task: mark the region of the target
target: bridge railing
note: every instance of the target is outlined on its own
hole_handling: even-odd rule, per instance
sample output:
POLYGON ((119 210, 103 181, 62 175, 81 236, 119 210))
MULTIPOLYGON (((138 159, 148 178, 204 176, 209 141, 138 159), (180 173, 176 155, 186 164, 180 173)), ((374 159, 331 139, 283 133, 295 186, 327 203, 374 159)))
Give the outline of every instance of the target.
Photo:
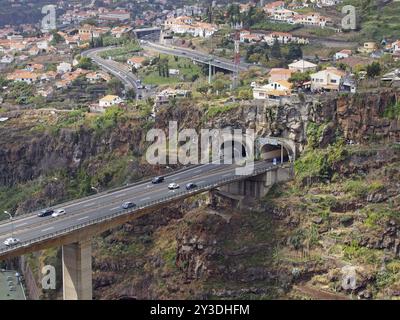
POLYGON ((286 168, 291 169, 292 164, 285 163, 283 164, 279 164, 272 167, 257 169, 254 170, 252 174, 222 178, 216 182, 205 184, 194 189, 190 190, 183 189, 175 192, 170 195, 166 196, 140 204, 131 209, 122 209, 110 215, 100 217, 54 232, 25 241, 22 241, 14 246, 0 249, 0 255, 24 247, 28 247, 33 244, 42 242, 47 240, 65 235, 77 230, 82 229, 89 226, 108 221, 120 216, 127 215, 164 203, 172 202, 181 198, 185 198, 197 194, 208 191, 220 186, 238 181, 264 173, 268 171, 275 170, 279 168, 286 168))

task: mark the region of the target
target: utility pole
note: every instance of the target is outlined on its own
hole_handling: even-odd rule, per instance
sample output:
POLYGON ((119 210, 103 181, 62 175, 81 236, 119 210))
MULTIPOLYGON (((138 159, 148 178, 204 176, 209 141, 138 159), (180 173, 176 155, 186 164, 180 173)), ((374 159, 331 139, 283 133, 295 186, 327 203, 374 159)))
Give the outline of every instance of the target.
POLYGON ((240 62, 240 35, 239 30, 236 30, 235 35, 234 46, 235 50, 234 55, 234 62, 235 68, 233 76, 233 80, 232 87, 234 89, 237 87, 238 83, 239 68, 240 62))
POLYGON ((209 62, 209 72, 208 83, 211 84, 212 74, 212 67, 211 63, 212 59, 210 57, 209 62))

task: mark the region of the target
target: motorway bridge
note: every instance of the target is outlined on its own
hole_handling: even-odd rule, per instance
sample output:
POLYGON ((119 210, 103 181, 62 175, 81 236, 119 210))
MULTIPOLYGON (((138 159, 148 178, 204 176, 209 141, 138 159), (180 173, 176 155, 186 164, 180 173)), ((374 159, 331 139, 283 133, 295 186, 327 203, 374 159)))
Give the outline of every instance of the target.
MULTIPOLYGON (((254 170, 245 175, 238 175, 239 164, 212 163, 193 166, 167 175, 164 182, 159 184, 152 184, 150 179, 81 199, 56 205, 52 209, 65 209, 66 214, 55 218, 51 216, 45 217, 38 217, 36 212, 28 213, 0 223, 0 260, 8 259, 36 251, 58 246, 62 246, 63 298, 68 299, 92 299, 92 289, 91 239, 105 231, 114 228, 148 213, 197 194, 217 190, 237 196, 263 197, 273 184, 290 180, 293 176, 293 161, 295 157, 295 144, 289 140, 275 137, 271 138, 257 138, 256 145, 256 156, 258 160, 254 162, 254 170), (19 238, 20 242, 11 246, 7 246, 2 242, 9 237, 19 238), (137 205, 133 208, 125 210, 121 208, 122 202, 131 201, 137 205), (179 184, 181 188, 174 190, 168 190, 168 184, 172 182, 179 184), (192 182, 198 186, 190 190, 186 190, 185 185, 192 182), (279 160, 275 163, 271 161, 272 157, 279 160)), ((240 139, 241 146, 235 149, 248 150, 240 139)), ((228 144, 236 145, 240 142, 232 140, 228 144)))

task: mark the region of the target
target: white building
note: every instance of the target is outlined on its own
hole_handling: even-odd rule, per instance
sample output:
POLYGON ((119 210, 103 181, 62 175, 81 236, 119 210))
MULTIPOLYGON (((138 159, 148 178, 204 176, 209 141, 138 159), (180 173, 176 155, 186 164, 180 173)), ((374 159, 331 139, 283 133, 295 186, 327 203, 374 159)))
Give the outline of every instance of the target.
POLYGON ((123 101, 119 96, 113 95, 108 95, 99 100, 99 107, 104 108, 106 108, 114 105, 118 105, 122 103, 123 101))
POLYGON ((294 61, 294 62, 288 65, 289 69, 295 72, 302 72, 302 73, 310 71, 315 71, 317 67, 317 65, 313 63, 309 62, 305 60, 297 60, 299 61, 294 61))
POLYGON ((14 61, 14 57, 11 55, 5 55, 1 58, 0 63, 9 64, 13 62, 14 61))
POLYGON ((72 71, 72 65, 69 63, 64 62, 60 63, 57 67, 57 73, 62 74, 67 73, 72 71))
POLYGON ((347 58, 352 55, 352 51, 347 49, 344 49, 336 53, 335 54, 335 60, 339 60, 342 59, 347 58))
POLYGON ((333 90, 339 90, 342 77, 345 76, 345 72, 344 72, 333 67, 329 67, 326 69, 310 75, 311 79, 311 90, 322 90, 320 89, 332 91, 333 90))

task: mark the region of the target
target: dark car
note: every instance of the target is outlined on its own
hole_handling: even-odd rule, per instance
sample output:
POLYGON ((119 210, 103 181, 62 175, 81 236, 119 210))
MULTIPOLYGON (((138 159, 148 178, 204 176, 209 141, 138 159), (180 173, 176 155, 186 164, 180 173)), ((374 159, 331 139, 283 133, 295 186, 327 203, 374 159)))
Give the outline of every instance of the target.
POLYGON ((197 185, 193 183, 190 183, 186 184, 186 189, 189 190, 193 189, 197 187, 197 185))
POLYGON ((40 217, 44 217, 52 215, 54 212, 54 210, 52 209, 46 209, 42 210, 40 213, 39 212, 37 216, 40 217))
POLYGON ((164 181, 164 177, 160 176, 159 177, 155 177, 152 179, 152 183, 155 184, 162 183, 164 181))
POLYGON ((137 205, 132 202, 126 202, 122 204, 122 208, 125 209, 127 209, 132 208, 136 206, 137 205))

